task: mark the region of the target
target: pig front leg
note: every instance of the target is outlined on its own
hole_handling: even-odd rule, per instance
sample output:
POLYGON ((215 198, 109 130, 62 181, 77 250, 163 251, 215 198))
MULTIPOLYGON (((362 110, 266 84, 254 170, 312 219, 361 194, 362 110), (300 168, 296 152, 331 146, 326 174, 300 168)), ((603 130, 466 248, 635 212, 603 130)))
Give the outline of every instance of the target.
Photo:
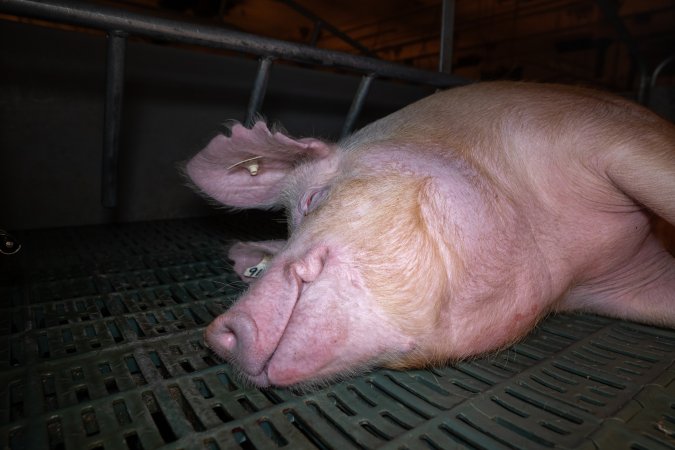
POLYGON ((234 271, 243 281, 248 283, 260 277, 266 269, 274 255, 280 251, 286 244, 287 240, 272 240, 268 241, 242 242, 235 243, 230 249, 228 253, 228 258, 234 261, 234 271))

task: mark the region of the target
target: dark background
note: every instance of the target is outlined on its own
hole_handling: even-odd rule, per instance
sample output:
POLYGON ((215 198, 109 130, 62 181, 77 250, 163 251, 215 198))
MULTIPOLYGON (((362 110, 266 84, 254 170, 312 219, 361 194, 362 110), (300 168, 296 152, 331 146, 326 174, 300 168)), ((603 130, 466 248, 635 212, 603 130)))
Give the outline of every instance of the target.
MULTIPOLYGON (((9 230, 203 216, 219 212, 188 188, 179 168, 218 131, 220 123, 228 119, 243 120, 257 68, 256 58, 221 51, 176 45, 132 37, 128 39, 119 167, 118 208, 102 208, 100 198, 106 40, 102 31, 0 15, 0 227, 9 230)), ((636 99, 642 74, 651 75, 660 62, 675 52, 675 3, 671 0, 550 0, 456 0, 452 72, 473 80, 506 79, 583 84, 636 99), (611 21, 599 5, 604 3, 614 9, 618 22, 611 21)), ((169 18, 202 23, 273 38, 374 57, 433 71, 438 67, 441 0, 392 1, 256 0, 91 0, 96 3, 169 18), (334 26, 353 42, 346 41, 316 24, 323 22, 334 26)), ((269 120, 281 122, 292 135, 337 139, 358 84, 360 75, 318 70, 277 60, 273 66, 262 112, 269 120)), ((430 88, 376 80, 372 86, 356 128, 433 92, 430 88)), ((675 120, 675 62, 666 68, 649 94, 648 104, 662 115, 675 120)))
MULTIPOLYGON (((215 209, 188 188, 178 167, 206 144, 226 119, 244 120, 249 95, 257 68, 257 60, 169 46, 130 39, 127 50, 125 90, 119 161, 119 207, 111 211, 100 205, 100 173, 105 83, 105 37, 101 34, 59 30, 18 23, 0 22, 0 152, 1 156, 0 173, 0 227, 8 230, 188 217, 210 214, 215 209)), ((281 122, 292 135, 337 139, 360 79, 358 76, 313 71, 305 68, 279 64, 273 66, 262 112, 268 119, 281 122)), ((357 126, 370 122, 430 93, 432 89, 375 80, 357 126)))

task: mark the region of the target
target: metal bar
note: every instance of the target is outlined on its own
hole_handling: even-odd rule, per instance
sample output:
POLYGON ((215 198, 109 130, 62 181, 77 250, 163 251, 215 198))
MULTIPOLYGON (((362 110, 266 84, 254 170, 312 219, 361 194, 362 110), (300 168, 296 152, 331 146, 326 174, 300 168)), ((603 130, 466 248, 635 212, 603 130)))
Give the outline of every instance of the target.
POLYGON ((325 28, 335 36, 367 56, 376 57, 376 55, 367 47, 352 38, 319 16, 292 0, 277 0, 285 4, 300 14, 315 22, 321 22, 323 27, 325 28))
POLYGON ((310 44, 313 48, 317 45, 319 37, 320 37, 323 24, 321 21, 316 21, 314 26, 310 40, 310 44))
POLYGON ((119 31, 113 31, 108 34, 107 55, 106 90, 104 120, 101 183, 101 204, 107 208, 113 208, 117 206, 117 187, 119 140, 124 82, 124 69, 126 42, 126 33, 119 31))
POLYGON ((266 91, 269 74, 272 63, 272 58, 261 58, 259 63, 258 70, 249 102, 245 122, 245 126, 249 127, 254 124, 256 114, 260 111, 266 91))
POLYGON ((673 54, 661 61, 657 66, 650 77, 648 75, 648 83, 644 83, 646 84, 645 90, 640 97, 642 100, 642 104, 649 105, 650 103, 652 92, 656 85, 656 82, 662 71, 670 64, 675 61, 675 54, 673 54))
POLYGON ((660 62, 654 71, 650 79, 649 85, 651 89, 656 86, 656 81, 665 67, 674 62, 675 62, 675 54, 669 56, 660 62))
POLYGON ((341 138, 345 138, 352 130, 357 118, 361 111, 370 86, 375 77, 374 73, 369 75, 363 76, 360 83, 351 105, 341 133, 341 138))
POLYGON ((224 29, 213 26, 201 25, 146 15, 130 11, 123 11, 103 5, 93 5, 70 1, 66 2, 53 0, 0 0, 0 11, 8 13, 108 30, 113 29, 162 40, 167 40, 210 47, 221 48, 263 56, 267 56, 318 65, 346 68, 365 73, 376 73, 378 77, 391 78, 438 87, 449 87, 468 83, 469 81, 461 77, 418 69, 363 56, 316 48, 306 45, 287 42, 224 29))
POLYGON ((439 67, 439 72, 450 74, 452 66, 453 46, 454 22, 455 0, 442 0, 442 18, 440 44, 439 67))

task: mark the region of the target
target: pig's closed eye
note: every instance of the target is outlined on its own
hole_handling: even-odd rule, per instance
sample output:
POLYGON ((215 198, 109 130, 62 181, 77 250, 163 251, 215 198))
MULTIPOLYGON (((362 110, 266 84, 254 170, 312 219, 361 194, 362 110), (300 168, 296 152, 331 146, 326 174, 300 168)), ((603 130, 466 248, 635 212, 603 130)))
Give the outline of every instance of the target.
POLYGON ((328 192, 328 187, 323 187, 325 188, 316 189, 308 191, 302 198, 299 207, 300 211, 302 215, 306 215, 317 209, 326 197, 328 192))

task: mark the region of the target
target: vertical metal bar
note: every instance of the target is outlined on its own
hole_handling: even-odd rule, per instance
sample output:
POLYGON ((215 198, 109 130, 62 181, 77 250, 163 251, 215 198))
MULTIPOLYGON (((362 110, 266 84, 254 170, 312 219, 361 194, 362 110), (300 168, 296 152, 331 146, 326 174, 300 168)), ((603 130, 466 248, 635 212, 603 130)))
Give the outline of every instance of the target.
POLYGON ((103 144, 101 190, 101 201, 103 206, 107 208, 113 208, 117 206, 118 161, 120 128, 124 82, 124 70, 126 43, 126 33, 119 31, 108 32, 107 53, 106 91, 104 117, 103 144))
POLYGON ((641 84, 641 86, 645 91, 638 97, 642 100, 642 104, 646 105, 650 105, 651 95, 653 90, 656 85, 656 82, 660 74, 664 68, 673 62, 675 62, 675 54, 673 54, 661 61, 657 66, 650 77, 648 77, 649 82, 644 84, 644 88, 641 84))
POLYGON ((442 0, 442 16, 440 49, 439 62, 439 72, 446 73, 450 73, 452 68, 453 39, 454 29, 455 0, 442 0))
POLYGON ((249 127, 254 124, 256 114, 260 111, 266 91, 269 74, 272 63, 272 58, 266 57, 260 59, 257 74, 249 102, 245 122, 245 126, 249 127))
POLYGON ((352 130, 357 118, 361 111, 370 86, 376 74, 370 74, 362 77, 361 81, 351 105, 341 133, 341 138, 346 137, 352 130))
POLYGON ((675 54, 673 54, 661 61, 653 72, 650 78, 650 82, 649 84, 650 88, 655 87, 657 80, 664 68, 675 61, 675 54))
POLYGON ((323 23, 321 20, 317 20, 314 27, 310 41, 310 44, 313 48, 317 45, 319 37, 320 37, 322 28, 323 27, 323 23))

